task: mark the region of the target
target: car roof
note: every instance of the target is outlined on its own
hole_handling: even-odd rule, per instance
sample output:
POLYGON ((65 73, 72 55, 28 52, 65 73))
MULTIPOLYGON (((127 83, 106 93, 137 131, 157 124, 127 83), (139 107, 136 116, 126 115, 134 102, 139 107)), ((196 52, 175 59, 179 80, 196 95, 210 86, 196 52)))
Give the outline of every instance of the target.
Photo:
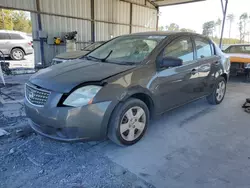
POLYGON ((15 33, 27 35, 26 34, 25 32, 10 30, 0 30, 1 33, 15 33))
POLYGON ((196 36, 204 38, 210 41, 210 42, 214 42, 208 37, 197 33, 189 32, 173 31, 151 31, 147 32, 134 33, 127 35, 122 35, 125 36, 151 36, 149 35, 154 36, 177 36, 175 37, 186 35, 192 36, 196 36))
POLYGON ((203 37, 206 37, 200 34, 189 32, 173 31, 150 31, 148 32, 142 32, 130 34, 131 35, 143 35, 141 36, 146 35, 144 36, 151 35, 165 36, 174 35, 195 35, 203 37))
POLYGON ((228 47, 237 46, 250 46, 250 44, 231 44, 233 45, 229 45, 228 47))

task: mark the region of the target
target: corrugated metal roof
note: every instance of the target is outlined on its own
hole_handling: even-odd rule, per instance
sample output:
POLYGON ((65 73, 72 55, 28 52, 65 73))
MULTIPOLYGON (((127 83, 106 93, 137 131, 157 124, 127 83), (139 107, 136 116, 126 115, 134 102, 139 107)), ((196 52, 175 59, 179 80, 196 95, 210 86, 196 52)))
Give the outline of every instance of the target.
POLYGON ((34 0, 1 0, 0 5, 6 7, 14 8, 19 9, 27 9, 33 11, 37 10, 36 9, 36 1, 34 0))
POLYGON ((95 15, 95 19, 98 20, 113 22, 120 23, 129 24, 130 18, 129 20, 130 14, 130 4, 128 3, 115 0, 95 0, 94 4, 95 10, 94 8, 95 15))
POLYGON ((133 5, 132 12, 133 15, 132 20, 132 25, 135 25, 144 27, 148 28, 152 28, 156 29, 157 15, 157 10, 155 10, 140 6, 136 5, 133 5))
POLYGON ((91 18, 90 0, 40 0, 40 6, 41 12, 45 12, 58 14, 62 15, 69 16, 84 18, 91 18))
POLYGON ((158 6, 163 6, 174 5, 179 4, 190 3, 202 1, 206 1, 204 0, 148 0, 150 1, 157 5, 158 6))
POLYGON ((130 28, 129 26, 114 24, 102 23, 98 22, 96 23, 95 24, 95 37, 96 41, 103 41, 111 39, 113 37, 119 36, 120 35, 129 34, 129 30, 130 28))

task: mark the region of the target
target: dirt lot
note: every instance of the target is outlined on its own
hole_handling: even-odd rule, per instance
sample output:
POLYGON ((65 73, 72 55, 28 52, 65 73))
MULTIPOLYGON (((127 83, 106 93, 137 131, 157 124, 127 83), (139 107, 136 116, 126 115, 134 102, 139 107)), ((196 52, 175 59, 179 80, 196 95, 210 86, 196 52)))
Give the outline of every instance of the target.
POLYGON ((250 97, 250 84, 232 81, 228 84, 228 91, 224 102, 218 106, 211 106, 203 99, 167 113, 152 122, 144 138, 136 145, 125 148, 118 147, 107 140, 102 142, 74 143, 70 144, 58 142, 36 135, 29 127, 23 108, 23 85, 29 76, 6 77, 7 87, 0 86, 0 128, 4 128, 10 134, 0 137, 0 187, 33 187, 105 187, 176 187, 209 188, 213 187, 224 188, 248 188, 250 184, 250 132, 249 125, 250 114, 245 113, 241 108, 245 99, 250 97))

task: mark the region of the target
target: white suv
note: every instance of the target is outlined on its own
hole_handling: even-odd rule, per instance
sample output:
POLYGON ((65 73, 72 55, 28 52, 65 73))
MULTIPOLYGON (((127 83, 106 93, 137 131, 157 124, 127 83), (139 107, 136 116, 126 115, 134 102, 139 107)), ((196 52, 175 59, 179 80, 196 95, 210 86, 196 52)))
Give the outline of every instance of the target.
POLYGON ((9 56, 14 60, 21 60, 23 59, 25 55, 31 54, 33 53, 32 42, 31 38, 26 35, 26 33, 15 31, 0 30, 0 58, 3 54, 5 57, 9 57, 9 56))

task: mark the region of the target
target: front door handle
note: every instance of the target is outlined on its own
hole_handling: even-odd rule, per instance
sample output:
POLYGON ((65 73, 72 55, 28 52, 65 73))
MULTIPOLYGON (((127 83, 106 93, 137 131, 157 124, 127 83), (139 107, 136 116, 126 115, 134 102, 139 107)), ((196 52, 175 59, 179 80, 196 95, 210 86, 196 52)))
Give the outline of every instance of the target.
POLYGON ((194 75, 198 73, 198 70, 196 69, 192 69, 191 74, 194 75))

